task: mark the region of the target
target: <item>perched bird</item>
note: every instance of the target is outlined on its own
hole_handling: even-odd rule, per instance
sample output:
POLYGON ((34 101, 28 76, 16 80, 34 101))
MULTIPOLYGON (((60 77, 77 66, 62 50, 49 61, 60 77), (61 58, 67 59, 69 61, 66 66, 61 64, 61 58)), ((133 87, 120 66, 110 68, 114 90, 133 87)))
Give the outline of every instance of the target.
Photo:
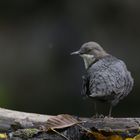
POLYGON ((109 114, 109 118, 111 115, 112 107, 116 105, 121 100, 129 94, 132 89, 133 85, 133 79, 124 62, 121 60, 107 53, 98 43, 94 42, 89 42, 84 44, 83 44, 79 50, 75 52, 71 53, 71 55, 79 55, 83 58, 86 70, 86 74, 83 77, 83 81, 82 94, 92 98, 99 101, 104 101, 109 103, 110 105, 109 114))

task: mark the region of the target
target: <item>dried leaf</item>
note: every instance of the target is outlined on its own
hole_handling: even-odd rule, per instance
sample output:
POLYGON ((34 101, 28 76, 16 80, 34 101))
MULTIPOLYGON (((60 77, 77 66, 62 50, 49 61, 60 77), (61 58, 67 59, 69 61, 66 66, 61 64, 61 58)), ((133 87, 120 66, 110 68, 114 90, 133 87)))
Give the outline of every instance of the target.
POLYGON ((96 140, 107 140, 107 137, 106 137, 100 133, 99 132, 89 131, 90 132, 86 131, 89 133, 87 135, 92 138, 94 137, 96 140))
POLYGON ((61 114, 61 115, 50 117, 50 119, 48 119, 47 124, 48 125, 46 125, 48 130, 51 129, 61 129, 69 127, 74 125, 78 123, 80 123, 80 121, 76 120, 73 116, 65 114, 61 114))
POLYGON ((140 140, 140 134, 136 136, 135 135, 134 140, 140 140))
POLYGON ((117 135, 113 135, 109 137, 108 136, 107 140, 123 140, 123 138, 121 136, 117 135))
POLYGON ((0 139, 7 139, 7 135, 4 133, 0 133, 0 139))

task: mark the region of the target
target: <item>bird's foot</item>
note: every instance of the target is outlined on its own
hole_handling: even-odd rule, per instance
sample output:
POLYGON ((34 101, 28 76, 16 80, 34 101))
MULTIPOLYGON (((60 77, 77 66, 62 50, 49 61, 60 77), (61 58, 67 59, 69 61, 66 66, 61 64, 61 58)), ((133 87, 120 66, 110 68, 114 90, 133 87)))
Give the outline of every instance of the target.
POLYGON ((112 119, 114 117, 108 116, 103 117, 106 119, 112 119))
POLYGON ((98 113, 94 115, 91 117, 95 119, 96 118, 102 118, 106 117, 102 114, 98 114, 98 113))
POLYGON ((103 118, 107 119, 111 119, 114 118, 109 115, 108 115, 103 118))

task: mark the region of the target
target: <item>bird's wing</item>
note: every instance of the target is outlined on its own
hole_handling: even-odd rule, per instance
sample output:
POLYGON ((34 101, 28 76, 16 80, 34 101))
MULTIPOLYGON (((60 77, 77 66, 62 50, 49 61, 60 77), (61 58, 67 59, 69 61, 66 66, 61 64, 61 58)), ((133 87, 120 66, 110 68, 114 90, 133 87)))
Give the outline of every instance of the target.
POLYGON ((128 71, 126 66, 124 62, 120 60, 111 68, 116 72, 116 73, 114 77, 115 77, 116 81, 116 85, 114 89, 114 91, 117 95, 119 99, 121 99, 128 95, 128 93, 132 90, 133 84, 133 79, 129 71, 128 71))
POLYGON ((93 93, 89 96, 94 97, 111 96, 111 95, 114 96, 113 94, 117 94, 115 95, 122 93, 122 95, 125 91, 125 85, 127 85, 127 80, 126 71, 128 74, 128 72, 125 65, 122 61, 117 61, 115 62, 104 69, 103 69, 93 74, 92 72, 92 77, 89 84, 89 89, 91 89, 91 93, 93 93))
POLYGON ((86 75, 82 76, 83 81, 82 85, 82 89, 81 94, 84 96, 88 96, 90 94, 89 91, 89 77, 87 73, 86 75))

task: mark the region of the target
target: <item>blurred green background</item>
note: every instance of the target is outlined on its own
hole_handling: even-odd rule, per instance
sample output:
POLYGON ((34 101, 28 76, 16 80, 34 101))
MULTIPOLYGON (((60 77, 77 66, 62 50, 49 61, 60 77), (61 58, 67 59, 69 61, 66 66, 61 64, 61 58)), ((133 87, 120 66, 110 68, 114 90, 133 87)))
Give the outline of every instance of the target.
MULTIPOLYGON (((78 57, 70 56, 71 52, 79 49, 82 44, 88 41, 95 41, 100 44, 110 53, 125 61, 135 80, 135 85, 131 94, 117 105, 113 110, 113 116, 125 117, 128 116, 136 117, 140 116, 139 105, 140 107, 140 62, 139 64, 140 56, 140 0, 61 0, 57 1, 49 0, 1 0, 0 3, 0 107, 1 107, 23 111, 50 114, 56 114, 65 113, 83 116, 90 116, 94 113, 92 100, 84 100, 79 93, 81 92, 82 76, 85 72, 84 65, 82 59, 78 57)), ((101 112, 106 112, 104 105, 100 105, 101 112)))

